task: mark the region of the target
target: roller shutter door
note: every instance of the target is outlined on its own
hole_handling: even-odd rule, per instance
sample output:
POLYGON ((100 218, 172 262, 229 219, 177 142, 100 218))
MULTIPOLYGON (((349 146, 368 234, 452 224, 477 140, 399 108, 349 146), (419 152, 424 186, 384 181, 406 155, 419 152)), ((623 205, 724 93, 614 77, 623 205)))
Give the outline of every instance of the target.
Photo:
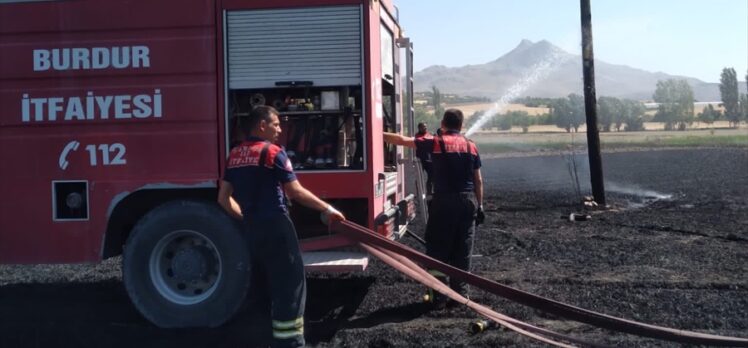
POLYGON ((314 86, 360 85, 362 80, 361 11, 360 6, 330 6, 310 8, 231 11, 227 13, 228 80, 230 89, 267 88, 276 86, 276 82, 285 81, 312 81, 314 86))

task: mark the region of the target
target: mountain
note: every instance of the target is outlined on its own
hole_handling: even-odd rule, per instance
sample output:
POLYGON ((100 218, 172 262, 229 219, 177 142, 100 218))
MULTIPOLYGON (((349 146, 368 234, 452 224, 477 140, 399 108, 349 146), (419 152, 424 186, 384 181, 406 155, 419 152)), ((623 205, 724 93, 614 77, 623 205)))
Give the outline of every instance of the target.
MULTIPOLYGON (((497 100, 513 87, 517 97, 527 96, 540 97, 564 97, 571 93, 583 94, 582 60, 581 56, 568 53, 545 40, 534 43, 528 40, 522 40, 517 47, 495 60, 484 64, 472 65, 451 68, 439 65, 431 66, 414 74, 415 91, 427 91, 434 85, 443 93, 452 93, 464 96, 486 97, 497 100), (554 68, 545 70, 546 74, 539 73, 534 83, 518 83, 523 77, 530 76, 540 66, 553 66, 554 68), (528 86, 523 91, 522 86, 528 86)), ((671 75, 660 72, 651 72, 622 65, 611 64, 595 59, 596 96, 608 96, 641 100, 650 100, 655 90, 657 81, 669 79, 685 79, 692 87, 696 101, 720 101, 719 84, 704 82, 695 78, 671 75)), ((741 93, 745 93, 746 83, 738 81, 741 93)))

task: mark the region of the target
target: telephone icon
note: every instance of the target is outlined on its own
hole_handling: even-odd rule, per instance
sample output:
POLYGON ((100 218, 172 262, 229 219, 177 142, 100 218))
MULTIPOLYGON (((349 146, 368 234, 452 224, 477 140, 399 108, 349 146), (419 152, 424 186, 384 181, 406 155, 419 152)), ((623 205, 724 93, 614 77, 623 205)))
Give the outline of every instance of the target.
POLYGON ((58 164, 61 169, 64 170, 66 169, 69 163, 67 160, 67 155, 68 157, 69 152, 77 150, 80 144, 78 141, 73 140, 68 143, 63 149, 59 157, 58 164))

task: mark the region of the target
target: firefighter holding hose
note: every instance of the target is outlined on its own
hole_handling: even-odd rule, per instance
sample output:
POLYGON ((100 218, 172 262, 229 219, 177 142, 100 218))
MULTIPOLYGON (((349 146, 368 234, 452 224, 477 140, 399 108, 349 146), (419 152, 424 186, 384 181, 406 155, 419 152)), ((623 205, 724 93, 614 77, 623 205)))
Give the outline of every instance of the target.
POLYGON ((271 298, 271 313, 274 342, 272 347, 300 347, 305 345, 303 315, 305 306, 306 288, 303 262, 294 225, 289 217, 284 195, 310 208, 324 212, 330 220, 345 220, 344 215, 300 185, 294 173, 291 162, 283 149, 273 144, 281 132, 278 112, 270 106, 258 106, 251 111, 249 116, 241 121, 242 130, 249 135, 243 142, 231 150, 227 164, 227 168, 219 189, 218 202, 231 216, 243 220, 243 225, 250 247, 254 270, 258 270, 266 277, 267 291, 271 298))
MULTIPOLYGON (((414 148, 420 151, 430 153, 433 167, 433 196, 430 206, 425 235, 427 255, 448 264, 466 271, 470 271, 470 257, 472 253, 475 226, 482 224, 485 218, 483 210, 483 183, 480 169, 482 165, 476 144, 460 134, 464 118, 462 111, 458 109, 447 109, 444 114, 441 124, 442 133, 431 137, 422 137, 412 138, 393 133, 384 132, 384 142, 414 148)), ((468 297, 467 284, 451 278, 448 285, 463 296, 468 297)), ((431 293, 430 298, 436 307, 442 307, 447 304, 446 297, 440 294, 431 293)), ((447 276, 440 272, 431 269, 429 272, 447 284, 447 276)))

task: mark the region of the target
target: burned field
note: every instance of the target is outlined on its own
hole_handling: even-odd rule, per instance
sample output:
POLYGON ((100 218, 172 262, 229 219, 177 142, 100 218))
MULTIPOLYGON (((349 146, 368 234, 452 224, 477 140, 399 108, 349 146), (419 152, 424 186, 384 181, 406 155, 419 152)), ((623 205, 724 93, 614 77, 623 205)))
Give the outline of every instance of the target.
MULTIPOLYGON (((561 155, 485 159, 483 173, 486 183, 487 224, 477 230, 473 272, 521 290, 599 312, 656 325, 715 334, 748 337, 748 151, 744 148, 725 148, 604 153, 603 158, 609 209, 589 211, 590 221, 571 222, 560 217, 585 212, 580 195, 588 194, 589 181, 585 155, 577 158, 580 193, 568 170, 570 159, 561 155)), ((118 259, 95 266, 0 266, 0 347, 44 347, 49 346, 108 347, 228 347, 261 345, 268 342, 270 330, 267 318, 257 314, 266 302, 254 291, 239 316, 219 329, 160 330, 143 319, 129 302, 121 282, 118 259)), ((420 301, 425 288, 374 259, 366 273, 337 276, 309 274, 306 331, 308 344, 323 347, 448 347, 545 346, 508 331, 496 328, 473 336, 466 331, 475 314, 463 307, 431 311, 420 301)), ((497 311, 539 326, 613 346, 674 346, 678 344, 607 331, 528 308, 474 289, 471 298, 497 311)), ((422 250, 422 246, 407 236, 402 242, 422 250)), ((414 231, 423 233, 419 223, 414 231)))
MULTIPOLYGON (((571 222, 560 217, 584 210, 567 169, 569 157, 553 156, 493 159, 484 162, 488 217, 486 226, 479 229, 475 245, 474 272, 512 287, 591 310, 657 325, 718 334, 748 337, 748 167, 748 152, 744 149, 703 149, 612 153, 603 155, 609 210, 589 212, 591 221, 571 222)), ((355 345, 388 346, 543 346, 509 331, 495 330, 476 335, 467 334, 468 323, 476 316, 465 308, 414 314, 422 308, 415 304, 423 288, 375 263, 376 280, 355 315, 358 321, 368 320, 378 325, 338 331, 331 346, 355 345)), ((474 291, 473 299, 515 318, 558 331, 614 346, 646 346, 679 345, 594 328, 508 302, 496 296, 474 291)), ((577 161, 583 195, 589 185, 585 156, 577 161)))

